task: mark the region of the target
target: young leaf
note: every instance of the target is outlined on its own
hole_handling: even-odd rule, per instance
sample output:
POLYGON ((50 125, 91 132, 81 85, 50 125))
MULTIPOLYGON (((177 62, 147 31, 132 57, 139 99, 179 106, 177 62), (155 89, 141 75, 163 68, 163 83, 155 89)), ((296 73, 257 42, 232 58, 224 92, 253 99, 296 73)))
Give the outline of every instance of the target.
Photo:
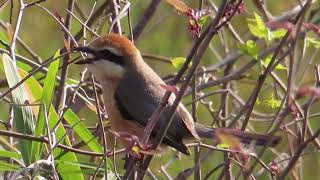
POLYGON ((281 100, 275 98, 274 94, 272 92, 271 94, 268 98, 261 100, 259 98, 259 103, 256 104, 258 105, 262 105, 267 107, 271 107, 273 109, 279 108, 281 104, 281 100))
POLYGON ((262 19, 258 14, 254 13, 255 18, 253 19, 247 19, 248 25, 248 27, 251 33, 255 36, 259 38, 263 38, 268 41, 270 36, 268 30, 268 29, 265 25, 262 19))
POLYGON ((318 38, 307 37, 307 46, 309 47, 313 47, 317 49, 320 48, 320 40, 316 39, 318 38))
POLYGON ((273 95, 272 97, 267 99, 266 104, 273 109, 279 108, 281 104, 281 100, 275 99, 273 95))
POLYGON ((202 28, 204 25, 205 25, 209 18, 209 16, 203 16, 199 19, 199 23, 202 28))
POLYGON ((246 41, 246 44, 238 44, 238 48, 245 54, 246 54, 255 59, 258 59, 258 53, 260 49, 259 48, 255 41, 251 40, 246 41))
POLYGON ((271 31, 271 40, 279 39, 283 37, 284 37, 287 32, 287 30, 285 29, 276 29, 278 30, 271 31))
MULTIPOLYGON (((174 68, 179 69, 182 67, 186 60, 184 57, 175 57, 177 58, 173 58, 171 61, 171 65, 172 64, 174 68)), ((191 66, 191 63, 188 65, 191 66)))
MULTIPOLYGON (((262 62, 264 66, 268 66, 271 60, 272 56, 268 56, 268 58, 267 56, 263 62, 262 60, 262 62)), ((274 68, 277 70, 286 70, 287 68, 282 65, 283 64, 279 64, 274 68)))

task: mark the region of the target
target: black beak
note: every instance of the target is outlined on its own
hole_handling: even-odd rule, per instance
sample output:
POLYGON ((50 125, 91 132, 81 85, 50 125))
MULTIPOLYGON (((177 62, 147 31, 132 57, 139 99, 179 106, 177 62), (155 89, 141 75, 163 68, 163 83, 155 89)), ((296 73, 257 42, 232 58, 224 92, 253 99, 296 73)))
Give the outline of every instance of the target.
POLYGON ((96 51, 86 46, 81 46, 73 48, 73 51, 79 52, 83 52, 88 53, 95 54, 96 51))
MULTIPOLYGON (((78 52, 82 52, 92 54, 96 54, 96 51, 88 47, 84 46, 81 46, 74 48, 71 50, 78 52)), ((74 63, 76 64, 88 64, 92 63, 95 59, 91 58, 87 58, 85 59, 80 60, 76 62, 74 63)))

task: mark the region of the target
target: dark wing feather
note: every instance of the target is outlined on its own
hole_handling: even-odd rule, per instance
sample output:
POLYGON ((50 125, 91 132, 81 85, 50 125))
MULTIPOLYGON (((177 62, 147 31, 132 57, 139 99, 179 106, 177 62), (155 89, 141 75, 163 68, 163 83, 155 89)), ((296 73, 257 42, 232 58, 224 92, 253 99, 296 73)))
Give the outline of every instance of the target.
MULTIPOLYGON (((146 126, 149 118, 158 106, 160 103, 160 101, 165 92, 160 86, 162 80, 158 77, 152 79, 152 73, 148 76, 138 73, 133 73, 127 72, 122 80, 119 85, 114 95, 118 105, 124 116, 125 117, 131 117, 132 119, 127 120, 132 120, 139 124, 139 125, 146 126)), ((192 136, 185 124, 180 116, 177 112, 170 127, 164 138, 163 143, 164 143, 174 148, 183 153, 188 154, 188 151, 186 147, 182 142, 182 138, 192 136)), ((168 108, 167 106, 159 120, 154 129, 156 130, 161 128, 162 124, 160 124, 165 121, 168 108)), ((157 132, 153 130, 152 135, 154 136, 157 132)))

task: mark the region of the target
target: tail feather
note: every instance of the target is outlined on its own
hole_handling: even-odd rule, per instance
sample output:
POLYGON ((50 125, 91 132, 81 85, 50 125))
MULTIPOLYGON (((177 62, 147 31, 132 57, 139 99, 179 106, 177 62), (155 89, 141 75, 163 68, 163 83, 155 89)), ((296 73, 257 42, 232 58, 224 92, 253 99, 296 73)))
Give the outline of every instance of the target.
POLYGON ((248 144, 254 143, 254 144, 262 146, 266 145, 269 146, 273 147, 277 145, 281 140, 281 137, 268 135, 246 132, 235 129, 223 128, 213 128, 209 127, 199 124, 195 124, 195 129, 198 135, 202 138, 209 138, 218 139, 217 133, 220 133, 218 132, 229 134, 234 136, 239 139, 241 143, 248 144))

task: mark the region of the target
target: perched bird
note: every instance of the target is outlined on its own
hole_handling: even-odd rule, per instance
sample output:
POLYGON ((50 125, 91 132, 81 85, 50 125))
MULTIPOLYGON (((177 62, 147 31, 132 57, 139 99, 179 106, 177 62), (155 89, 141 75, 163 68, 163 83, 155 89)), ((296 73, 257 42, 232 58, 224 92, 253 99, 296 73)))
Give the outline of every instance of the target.
MULTIPOLYGON (((166 91, 161 86, 164 82, 144 61, 139 51, 131 41, 117 34, 109 34, 95 40, 88 46, 75 48, 75 51, 79 51, 87 53, 87 57, 76 64, 86 64, 89 70, 100 83, 102 87, 104 102, 108 115, 111 120, 111 129, 118 132, 127 132, 139 137, 141 136, 149 118, 160 103, 162 98, 166 91)), ((201 138, 210 138, 217 139, 216 132, 221 131, 237 138, 243 143, 247 144, 254 143, 258 145, 263 145, 269 142, 268 145, 275 146, 280 141, 280 137, 244 132, 236 129, 218 128, 213 128, 194 122, 192 117, 183 104, 180 104, 177 109, 172 122, 161 144, 168 145, 185 154, 189 154, 188 149, 182 140, 193 138, 198 140, 201 138)), ((158 130, 163 124, 167 118, 168 111, 174 100, 174 95, 170 96, 168 104, 150 136, 155 136, 158 130)))

